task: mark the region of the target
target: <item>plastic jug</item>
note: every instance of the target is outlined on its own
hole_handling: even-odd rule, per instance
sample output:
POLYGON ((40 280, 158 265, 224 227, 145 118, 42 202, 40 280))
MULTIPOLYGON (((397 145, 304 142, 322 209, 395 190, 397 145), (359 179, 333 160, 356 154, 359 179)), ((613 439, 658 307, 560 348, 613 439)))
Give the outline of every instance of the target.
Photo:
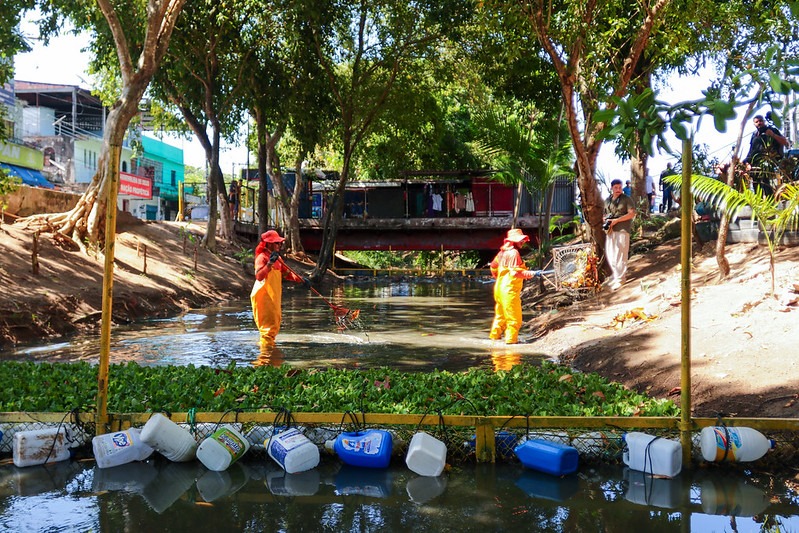
POLYGON ((125 430, 96 436, 92 440, 92 446, 95 459, 99 468, 107 468, 121 465, 135 461, 144 461, 154 452, 153 448, 144 443, 141 439, 141 431, 138 427, 125 430))
POLYGON ((417 432, 411 439, 406 456, 406 464, 410 470, 419 475, 426 476, 439 476, 442 472, 446 464, 447 449, 445 443, 424 432, 417 432))
POLYGON ((533 439, 526 441, 515 448, 514 452, 525 467, 552 475, 559 476, 571 474, 577 470, 579 459, 577 450, 573 447, 558 443, 541 440, 533 439))
POLYGON ((141 432, 141 439, 148 445, 173 462, 184 462, 193 460, 196 456, 197 443, 189 431, 181 427, 161 414, 156 412, 146 423, 141 432))
POLYGON ((638 432, 630 432, 623 436, 626 447, 622 457, 624 463, 632 469, 644 472, 654 476, 674 477, 680 473, 682 465, 682 448, 680 442, 638 432))
POLYGON ((197 449, 196 454, 197 458, 210 470, 215 471, 223 471, 240 458, 249 450, 250 445, 246 437, 244 436, 232 426, 226 425, 218 429, 201 443, 197 449))
POLYGON ((272 436, 263 443, 269 456, 288 473, 299 473, 314 468, 319 464, 320 456, 318 447, 314 444, 296 428, 292 428, 272 436))
POLYGON ((341 460, 346 464, 369 468, 387 468, 390 462, 392 450, 392 435, 386 430, 366 430, 365 431, 345 432, 339 435, 332 443, 332 448, 341 460))
POLYGON ((17 432, 14 434, 13 449, 13 463, 18 467, 24 467, 67 460, 71 457, 66 428, 59 427, 17 432))
POLYGON ((769 498, 764 491, 759 488, 749 484, 744 480, 730 478, 724 479, 703 480, 700 486, 700 494, 702 510, 707 514, 730 516, 747 517, 761 514, 769 505, 769 498))
POLYGON ((669 509, 677 508, 681 504, 682 488, 679 480, 655 477, 640 471, 625 468, 623 475, 627 486, 624 495, 626 500, 636 504, 669 509))
POLYGON ((700 433, 700 446, 703 458, 707 461, 725 462, 741 462, 754 461, 759 459, 775 446, 775 442, 768 439, 757 430, 747 427, 731 427, 713 426, 703 428, 700 433))

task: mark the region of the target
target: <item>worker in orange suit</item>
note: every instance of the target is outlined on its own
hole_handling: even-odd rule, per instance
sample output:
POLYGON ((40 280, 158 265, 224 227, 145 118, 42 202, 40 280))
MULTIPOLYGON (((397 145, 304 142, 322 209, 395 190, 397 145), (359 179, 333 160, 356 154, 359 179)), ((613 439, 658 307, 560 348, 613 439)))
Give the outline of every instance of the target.
POLYGON ((268 345, 274 344, 281 325, 282 282, 283 278, 310 287, 310 282, 291 271, 285 264, 280 256, 279 251, 285 239, 274 230, 269 230, 262 234, 258 245, 255 250, 255 276, 256 280, 251 291, 251 300, 254 320, 260 332, 261 343, 268 345))
POLYGON ((524 280, 532 278, 535 273, 526 269, 519 250, 530 239, 519 229, 515 228, 508 231, 507 235, 499 252, 490 264, 491 275, 496 279, 494 287, 495 315, 489 337, 493 340, 500 340, 504 334, 506 344, 516 344, 518 340, 518 335, 522 322, 521 293, 524 280))

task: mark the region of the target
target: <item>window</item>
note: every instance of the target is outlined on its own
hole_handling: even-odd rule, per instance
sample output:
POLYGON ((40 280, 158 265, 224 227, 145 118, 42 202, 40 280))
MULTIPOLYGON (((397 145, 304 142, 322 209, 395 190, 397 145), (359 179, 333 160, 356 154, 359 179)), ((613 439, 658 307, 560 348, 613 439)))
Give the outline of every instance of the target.
POLYGON ((176 186, 177 185, 176 180, 176 170, 171 170, 171 184, 172 186, 176 186))
POLYGON ((122 166, 121 171, 123 172, 127 172, 127 163, 126 161, 122 161, 122 166))

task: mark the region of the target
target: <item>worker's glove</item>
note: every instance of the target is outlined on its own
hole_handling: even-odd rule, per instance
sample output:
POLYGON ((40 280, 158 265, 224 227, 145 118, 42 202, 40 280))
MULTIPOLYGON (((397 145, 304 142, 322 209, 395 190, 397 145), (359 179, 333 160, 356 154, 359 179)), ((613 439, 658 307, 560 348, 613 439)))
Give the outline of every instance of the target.
POLYGON ((524 279, 532 279, 532 278, 537 276, 539 271, 527 270, 523 272, 524 279))
POLYGON ((278 261, 280 257, 279 252, 277 251, 273 251, 270 255, 269 261, 270 263, 274 263, 278 261))
POLYGON ((307 277, 303 277, 302 280, 302 284, 304 288, 309 289, 311 288, 311 282, 307 277))

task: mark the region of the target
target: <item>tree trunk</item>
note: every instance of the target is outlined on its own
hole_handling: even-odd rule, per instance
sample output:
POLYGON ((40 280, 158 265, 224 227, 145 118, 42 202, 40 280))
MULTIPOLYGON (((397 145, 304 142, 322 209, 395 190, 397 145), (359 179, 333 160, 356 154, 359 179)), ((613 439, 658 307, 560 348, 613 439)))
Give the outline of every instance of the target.
POLYGON ((304 249, 300 238, 299 217, 299 209, 300 199, 305 183, 305 179, 302 172, 302 165, 303 157, 299 152, 295 162, 295 177, 296 175, 294 190, 290 201, 289 218, 288 224, 286 232, 289 242, 289 249, 292 253, 304 255, 304 249))
POLYGON ((646 188, 647 164, 648 154, 637 142, 631 160, 631 176, 633 191, 633 201, 638 211, 639 215, 646 219, 650 217, 650 206, 646 188))
POLYGON ((344 203, 344 194, 346 185, 348 181, 348 177, 352 155, 351 148, 345 142, 345 147, 342 171, 336 188, 331 198, 331 203, 325 211, 323 227, 322 241, 316 265, 311 274, 311 279, 315 282, 320 281, 322 277, 331 264, 335 249, 336 238, 343 211, 344 203))

